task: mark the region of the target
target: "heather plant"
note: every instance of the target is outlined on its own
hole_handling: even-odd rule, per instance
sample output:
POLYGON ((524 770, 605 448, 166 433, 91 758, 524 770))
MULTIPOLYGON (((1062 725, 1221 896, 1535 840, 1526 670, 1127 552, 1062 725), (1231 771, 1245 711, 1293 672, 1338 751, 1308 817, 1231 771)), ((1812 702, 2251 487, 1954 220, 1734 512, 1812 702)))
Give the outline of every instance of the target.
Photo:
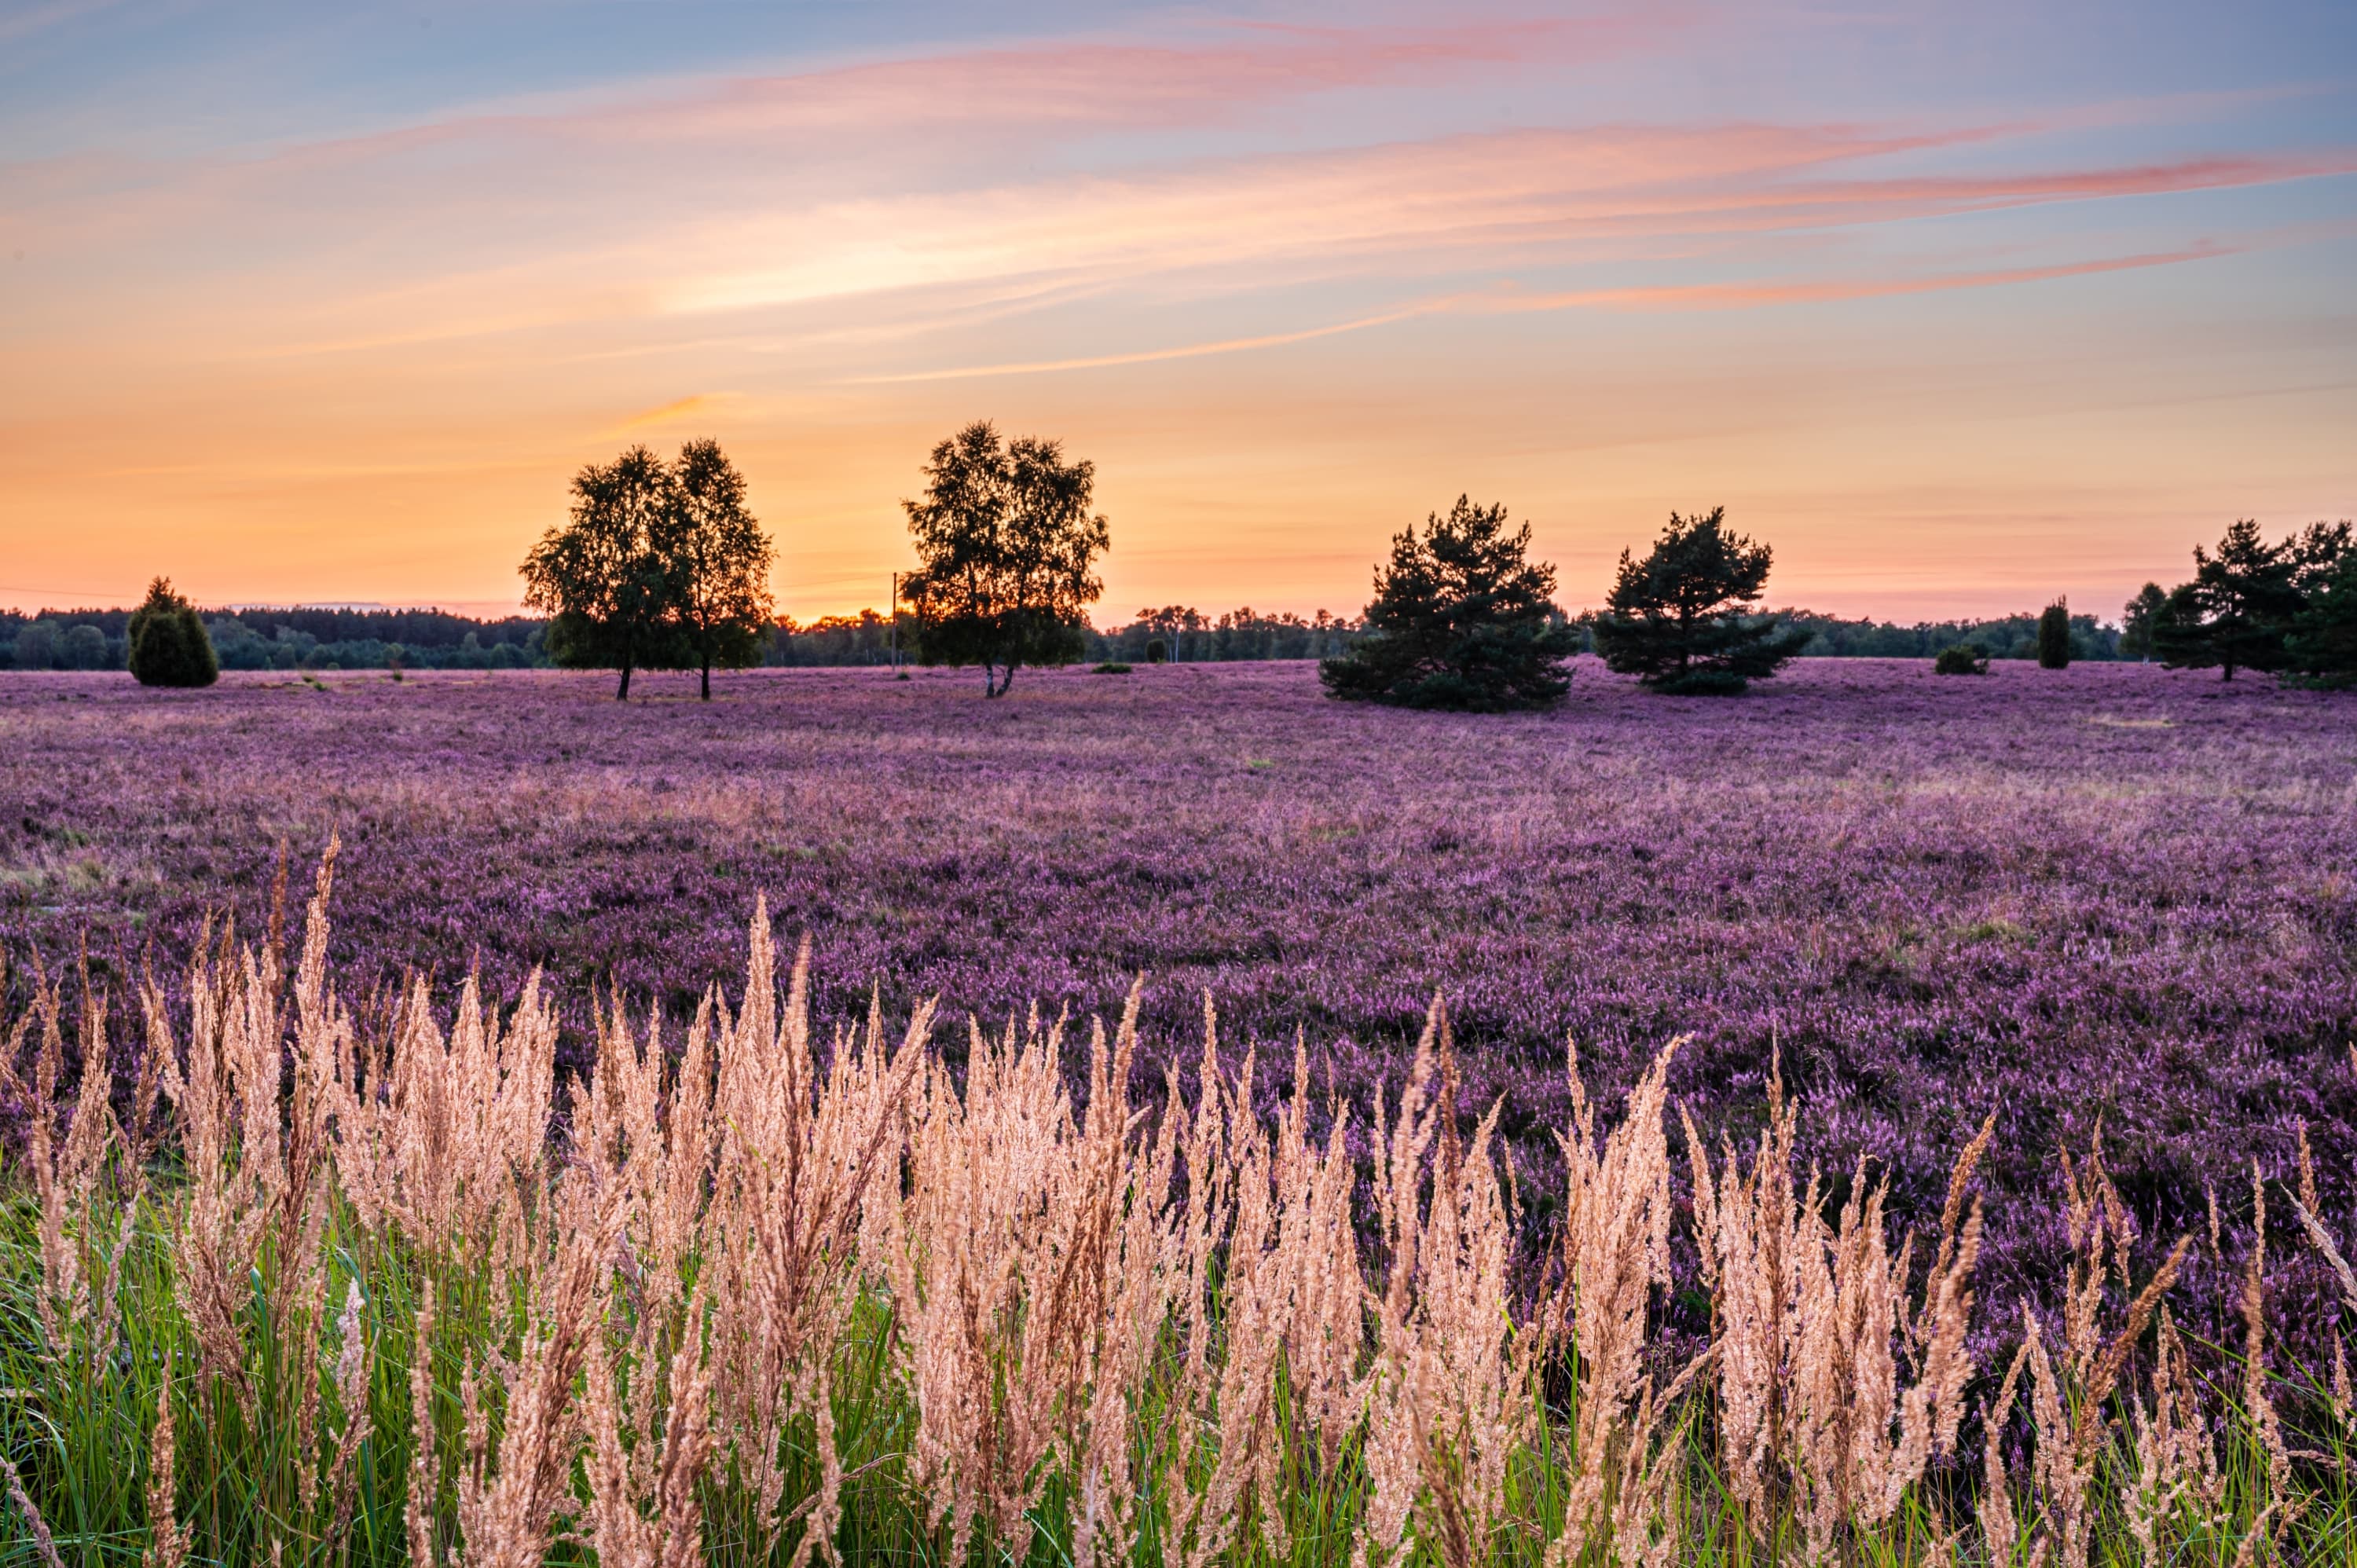
MULTIPOLYGON (((1862 1153, 1891 1178, 1890 1215, 1930 1230, 1955 1144, 1994 1109, 1982 1299, 2051 1306, 2068 1249, 2050 1162, 2104 1125, 2112 1172, 2153 1234, 2206 1230, 2205 1187, 2246 1206, 2249 1162, 2281 1175, 2304 1122, 2328 1218, 2357 1201, 2357 1091, 2341 1060, 2357 1009, 2357 802, 2348 794, 2357 711, 2343 696, 2129 664, 2074 665, 2070 681, 1932 679, 1925 662, 1804 660, 1740 704, 1661 704, 1632 682, 1587 677, 1554 714, 1458 717, 1327 702, 1308 668, 1172 666, 1150 682, 1049 674, 985 710, 950 675, 748 673, 728 706, 610 703, 611 680, 558 672, 343 674, 231 674, 199 704, 93 674, 0 682, 0 939, 17 963, 5 1006, 27 1005, 34 957, 123 989, 151 961, 174 1007, 209 908, 261 931, 280 837, 309 851, 343 831, 332 978, 352 998, 404 996, 416 976, 446 1030, 474 968, 479 1005, 512 1011, 538 967, 559 1082, 592 1068, 608 987, 658 1008, 675 1046, 707 986, 742 975, 742 918, 757 889, 813 939, 813 1007, 833 1018, 940 997, 945 1016, 1113 1013, 1140 972, 1143 1072, 1191 1064, 1197 998, 1212 991, 1237 1047, 1261 1045, 1263 1096, 1290 1089, 1290 1042, 1306 1028, 1317 1077, 1362 1110, 1405 1070, 1434 988, 1448 988, 1469 1104, 1507 1098, 1497 1137, 1521 1165, 1534 1213, 1553 1202, 1563 1039, 1576 1035, 1588 1082, 1617 1097, 1641 1079, 1663 1038, 1687 1032, 1670 1085, 1705 1129, 1750 1125, 1780 1043, 1789 1089, 1807 1101, 1794 1157, 1846 1177, 1862 1153)), ((2215 1341, 2233 1321, 2239 1277, 2204 1260, 2176 1287, 2179 1326, 2215 1341)), ((2281 1342, 2326 1361, 2314 1288, 2280 1248, 2270 1260, 2281 1342)), ((1685 1335, 1705 1326, 1692 1252, 1675 1249, 1666 1313, 1685 1335)), ((1976 1319, 1976 1361, 2001 1369, 2010 1314, 1976 1319)), ((80 998, 70 983, 59 999, 70 1047, 80 998)))
POLYGON ((2330 1380, 2287 1382, 2266 1297, 2270 1248, 2302 1247, 2352 1315, 2357 1288, 2308 1156, 2289 1191, 2254 1176, 2249 1236, 2209 1251, 2244 1282, 2233 1342, 2200 1342, 2171 1313, 2195 1239, 2147 1240, 2095 1144, 2061 1159, 2058 1206, 2072 1248, 2053 1314, 2000 1306, 2007 1349, 1993 1394, 1971 1345, 1992 1122, 1957 1149, 1935 1236, 1900 1232, 1870 1166, 1831 1183, 1797 1159, 1803 1107, 1775 1078, 1747 1153, 1678 1115, 1695 1198, 1677 1201, 1666 1048, 1611 1116, 1567 1060, 1551 1176, 1499 1142, 1504 1102, 1468 1107, 1455 1022, 1436 999, 1402 1078, 1359 1107, 1315 1089, 1305 1040, 1280 1095, 1205 1009, 1200 1057, 1144 1082, 1136 991, 1114 1023, 1028 1016, 943 1049, 928 1014, 818 1034, 805 954, 780 982, 759 906, 741 990, 707 992, 676 1040, 658 1016, 604 997, 594 1068, 566 1082, 549 1070, 547 1003, 441 1013, 414 993, 347 1003, 328 964, 330 856, 287 967, 282 932, 205 943, 178 1000, 143 980, 133 1042, 94 988, 69 1021, 47 975, 5 1036, 7 1091, 26 1117, 0 1247, 1 1543, 30 1562, 780 1564, 879 1560, 1094 1564, 1860 1563, 2218 1563, 2337 1562, 2352 1539, 2346 1326, 2332 1323, 2330 1380), (1702 1343, 1676 1343, 1662 1315, 1679 1247, 1701 1253, 1712 1321, 1702 1343), (1520 1229, 1542 1187, 1554 1194, 1531 1248, 1520 1229))

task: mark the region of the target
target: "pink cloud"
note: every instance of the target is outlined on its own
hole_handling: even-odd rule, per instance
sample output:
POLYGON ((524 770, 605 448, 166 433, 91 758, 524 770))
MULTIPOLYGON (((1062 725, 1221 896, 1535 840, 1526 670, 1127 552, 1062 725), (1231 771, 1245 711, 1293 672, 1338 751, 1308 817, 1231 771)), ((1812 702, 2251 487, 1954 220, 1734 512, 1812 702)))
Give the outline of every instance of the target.
POLYGON ((1891 278, 1842 278, 1607 288, 1529 294, 1503 290, 1438 296, 1351 320, 1285 332, 1085 357, 974 366, 852 378, 855 384, 884 384, 1042 373, 1179 360, 1279 347, 1373 328, 1428 316, 1542 313, 1573 309, 1668 311, 1724 309, 1869 298, 2011 285, 2173 264, 2234 253, 2230 246, 2201 245, 2176 251, 2009 268, 1982 269, 1891 278))
POLYGON ((1264 157, 1131 177, 1062 178, 982 190, 874 198, 707 226, 660 296, 673 310, 706 310, 791 306, 902 290, 944 290, 1020 277, 1096 283, 1226 276, 1245 286, 1382 269, 1407 274, 1628 259, 1760 231, 1850 228, 1995 209, 2272 183, 2357 170, 2357 151, 2207 159, 2112 168, 1847 179, 1823 177, 1822 168, 1986 138, 1985 129, 1933 134, 1875 132, 1848 127, 1735 125, 1674 130, 1637 126, 1467 136, 1305 156, 1264 157))

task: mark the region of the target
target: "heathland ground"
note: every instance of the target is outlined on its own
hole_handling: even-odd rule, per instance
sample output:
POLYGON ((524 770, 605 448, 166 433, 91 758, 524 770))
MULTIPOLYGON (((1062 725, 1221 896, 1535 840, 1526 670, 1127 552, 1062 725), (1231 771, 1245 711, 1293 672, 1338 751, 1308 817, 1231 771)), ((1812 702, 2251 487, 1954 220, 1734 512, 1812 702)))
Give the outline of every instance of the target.
MULTIPOLYGON (((1985 1115, 1997 1115, 1983 1300, 2051 1296, 2065 1253, 2058 1155, 2095 1144, 2147 1234, 2202 1230, 2212 1189, 2229 1219, 2249 1207, 2250 1166, 2290 1181, 2305 1126, 2330 1211, 2348 1211, 2357 1174, 2357 704, 2254 681, 2115 664, 1940 678, 1917 662, 1806 661, 1740 701, 1656 697, 1582 660, 1568 703, 1546 715, 1467 718, 1328 703, 1308 664, 1027 672, 1006 702, 982 702, 977 678, 944 671, 763 671, 727 676, 709 706, 676 676, 621 706, 597 673, 231 675, 214 691, 155 694, 113 674, 0 679, 0 928, 16 1012, 37 952, 55 970, 85 951, 98 979, 178 973, 209 913, 260 933, 282 844, 299 888, 331 832, 341 836, 332 965, 349 998, 423 972, 449 992, 470 968, 503 1000, 543 967, 566 1022, 560 1062, 587 1065, 592 993, 609 987, 683 1017, 705 986, 742 975, 744 924, 760 893, 787 940, 807 933, 822 1020, 939 998, 945 1017, 1112 1013, 1142 976, 1144 1051, 1192 1064, 1208 993, 1230 1048, 1265 1045, 1264 1091, 1286 1088, 1298 1033, 1318 1084, 1358 1098, 1399 1074, 1436 990, 1455 1021, 1469 1113, 1497 1101, 1542 1219, 1559 1178, 1541 1154, 1566 1115, 1565 1041, 1609 1104, 1680 1035, 1668 1090, 1706 1126, 1756 1127, 1773 1057, 1804 1105, 1802 1155, 1843 1177, 1862 1155, 1891 1176, 1900 1215, 1935 1216, 1950 1162, 1985 1115)), ((2315 1265, 2287 1255, 2275 1285, 2293 1337, 2328 1283, 2315 1265)), ((2182 1289, 2219 1326, 2235 1282, 2197 1262, 2182 1289)))

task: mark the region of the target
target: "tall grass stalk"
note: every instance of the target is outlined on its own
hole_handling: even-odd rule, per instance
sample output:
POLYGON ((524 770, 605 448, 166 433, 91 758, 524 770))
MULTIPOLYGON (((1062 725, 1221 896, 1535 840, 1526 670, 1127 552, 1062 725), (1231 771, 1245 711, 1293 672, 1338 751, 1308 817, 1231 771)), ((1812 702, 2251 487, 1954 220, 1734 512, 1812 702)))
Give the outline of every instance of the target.
MULTIPOLYGON (((933 1047, 930 1015, 813 1037, 804 956, 779 983, 765 913, 756 912, 744 992, 708 995, 680 1038, 609 997, 591 1078, 558 1083, 554 1015, 534 983, 503 1016, 469 988, 447 1017, 417 988, 367 1031, 325 982, 331 851, 290 972, 279 940, 206 942, 177 1017, 152 983, 135 999, 148 1067, 118 1095, 106 1005, 86 996, 71 1050, 47 976, 0 1059, 27 1122, 0 1218, 0 1554, 25 1563, 737 1565, 838 1563, 1232 1565, 2007 1564, 2301 1563, 2357 1559, 2345 1328, 2329 1374, 2289 1387, 2275 1369, 2262 1270, 2269 1193, 2256 1182, 2240 1343, 2210 1346, 2179 1328, 2169 1302, 2194 1240, 2140 1237, 2095 1148, 2063 1161, 2072 1259, 2059 1318, 2028 1314, 2006 1366, 1973 1364, 1982 1134, 1961 1151, 1937 1236, 1894 1235, 1885 1187, 1861 1165, 1835 1203, 1792 1155, 1799 1108, 1772 1082, 1765 1128, 1747 1150, 1684 1123, 1692 1218, 1673 1201, 1668 1049, 1610 1120, 1566 1063, 1574 1113, 1558 1134, 1566 1195, 1534 1284, 1496 1104, 1461 1117, 1455 1038, 1437 1000, 1405 1081, 1368 1105, 1315 1104, 1297 1051, 1292 1100, 1258 1115, 1254 1056, 1223 1057, 1208 1004, 1199 1086, 1132 1084, 1137 1004, 1077 1046, 1060 1019, 972 1029, 958 1069, 933 1047), (1714 1316, 1708 1344, 1674 1355, 1660 1314, 1679 1234, 1697 1248, 1714 1316)), ((2308 1174, 2272 1240, 2313 1248, 2357 1320, 2357 1279, 2308 1174)))

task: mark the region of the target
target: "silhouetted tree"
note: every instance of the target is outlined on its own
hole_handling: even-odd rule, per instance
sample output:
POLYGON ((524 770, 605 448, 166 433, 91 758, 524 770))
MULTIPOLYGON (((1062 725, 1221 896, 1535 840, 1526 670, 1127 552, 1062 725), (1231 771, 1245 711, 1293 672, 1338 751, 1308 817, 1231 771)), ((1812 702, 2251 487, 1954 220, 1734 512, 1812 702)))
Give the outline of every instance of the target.
POLYGON ((2169 596, 2157 583, 2147 582, 2124 607, 2119 647, 2122 657, 2149 660, 2154 652, 2154 626, 2169 596))
POLYGON ((2154 645, 2163 662, 2172 668, 2221 668, 2222 680, 2231 680, 2237 669, 2280 670, 2287 660, 2285 639, 2288 625, 2303 607, 2297 584, 2300 565, 2294 540, 2272 546, 2263 539, 2254 520, 2239 520, 2227 530, 2214 557, 2198 544, 2195 548, 2196 576, 2172 593, 2154 628, 2154 645))
POLYGON ((1649 685, 1665 693, 1715 694, 1741 693, 1750 680, 1770 676, 1806 645, 1810 633, 1782 628, 1774 618, 1755 612, 1771 564, 1771 549, 1726 529, 1724 507, 1687 519, 1674 513, 1648 556, 1640 562, 1624 549, 1606 612, 1595 618, 1591 628, 1598 651, 1614 671, 1639 675, 1649 685))
POLYGON ((2319 572, 2309 579, 2307 601, 2289 629, 2286 647, 2293 667, 2311 684, 2337 688, 2357 685, 2357 549, 2344 550, 2328 573, 2319 572))
POLYGON ((679 593, 676 564, 662 547, 677 511, 672 478, 660 458, 643 446, 636 446, 609 465, 587 465, 575 478, 570 521, 545 533, 520 568, 527 585, 524 603, 551 615, 546 648, 554 663, 566 668, 604 668, 619 670, 618 700, 627 701, 632 672, 639 668, 678 668, 684 646, 673 611, 679 593))
POLYGON ((773 557, 772 544, 745 505, 745 483, 716 442, 706 439, 685 444, 672 471, 672 503, 656 551, 670 563, 676 620, 700 671, 700 698, 710 701, 712 668, 743 668, 761 662, 773 611, 768 579, 773 557))
POLYGON ((1547 707, 1563 700, 1572 680, 1565 661, 1577 648, 1577 639, 1551 600, 1555 584, 1552 564, 1528 561, 1529 525, 1509 533, 1504 506, 1476 506, 1461 494, 1448 514, 1429 513, 1421 535, 1413 526, 1394 537, 1390 563, 1374 573, 1375 599, 1365 609, 1366 635, 1344 655, 1321 660, 1320 678, 1331 696, 1405 706, 1487 712, 1547 707))
POLYGON ((1003 445, 993 425, 979 421, 937 445, 922 470, 928 483, 923 499, 902 501, 921 566, 902 589, 914 608, 917 654, 924 663, 985 667, 986 697, 1004 695, 1018 665, 1067 663, 1085 651, 1082 626, 1086 608, 1103 591, 1092 564, 1110 545, 1106 518, 1091 512, 1094 467, 1088 461, 1065 462, 1056 441, 1024 436, 1003 445))
POLYGON ((174 591, 167 579, 159 577, 152 582, 146 599, 132 614, 127 623, 128 667, 143 685, 184 688, 208 687, 218 679, 219 664, 206 628, 189 601, 174 591))
POLYGON ((2037 658, 2041 668, 2055 670, 2066 668, 2072 660, 2070 616, 2065 602, 2059 599, 2045 608, 2040 618, 2037 640, 2037 658))

